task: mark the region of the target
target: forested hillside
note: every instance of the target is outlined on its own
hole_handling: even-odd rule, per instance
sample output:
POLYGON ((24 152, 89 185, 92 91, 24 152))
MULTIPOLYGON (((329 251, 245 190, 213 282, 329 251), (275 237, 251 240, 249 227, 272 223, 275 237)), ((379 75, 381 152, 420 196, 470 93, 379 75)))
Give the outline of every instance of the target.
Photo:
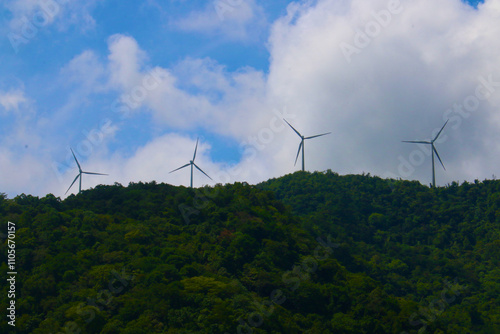
MULTIPOLYGON (((156 183, 102 186, 69 197, 63 201, 51 195, 41 198, 23 195, 10 200, 0 195, 0 215, 2 243, 0 274, 3 283, 7 281, 7 221, 15 223, 16 285, 16 327, 9 326, 4 315, 0 333, 377 333, 500 333, 500 268, 500 181, 486 181, 431 189, 416 182, 385 180, 367 175, 340 176, 329 171, 324 173, 295 173, 254 186, 240 183, 193 189, 156 183)), ((0 298, 4 311, 9 304, 8 285, 3 285, 0 298)))

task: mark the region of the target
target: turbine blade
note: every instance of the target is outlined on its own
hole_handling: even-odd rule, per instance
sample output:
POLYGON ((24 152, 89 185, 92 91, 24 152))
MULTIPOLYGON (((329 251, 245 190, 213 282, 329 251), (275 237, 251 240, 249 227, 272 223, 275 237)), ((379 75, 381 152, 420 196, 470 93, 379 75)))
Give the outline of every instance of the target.
POLYGON ((435 148, 433 144, 432 147, 432 148, 439 160, 444 170, 446 170, 446 169, 436 149, 435 148))
POLYGON ((189 163, 187 164, 186 164, 178 168, 173 170, 170 172, 168 173, 172 173, 176 171, 186 167, 190 165, 190 163, 189 163))
POLYGON ((303 136, 289 123, 284 119, 283 119, 296 133, 298 135, 301 137, 303 136))
POLYGON ((199 138, 197 138, 197 140, 194 153, 193 158, 193 163, 194 161, 196 156, 198 143, 199 138))
POLYGON ((195 164, 194 165, 195 167, 210 179, 212 180, 212 178, 201 169, 195 164))
POLYGON ((65 193, 66 195, 67 193, 71 188, 76 181, 77 181, 78 177, 82 176, 81 175, 80 172, 75 178, 73 182, 72 182, 70 186, 65 193))
POLYGON ((302 140, 299 146, 296 158, 294 165, 295 166, 298 159, 298 157, 300 153, 303 143, 304 145, 304 140, 302 140))
POLYGON ((402 142, 407 143, 411 143, 426 144, 432 144, 431 142, 423 141, 403 141, 402 142))
POLYGON ((436 139, 437 141, 437 139, 443 130, 445 126, 446 126, 449 121, 449 119, 448 119, 440 130, 436 136, 433 140, 432 142, 434 142, 436 139))
POLYGON ((81 167, 71 147, 70 149, 76 162, 80 172, 82 171, 81 168, 81 167))
POLYGON ((331 132, 327 132, 329 133, 325 133, 318 135, 312 136, 304 138, 305 139, 310 139, 326 135, 331 134, 331 132))
POLYGON ((101 175, 108 176, 108 174, 97 173, 91 172, 81 172, 84 174, 97 175, 101 175))

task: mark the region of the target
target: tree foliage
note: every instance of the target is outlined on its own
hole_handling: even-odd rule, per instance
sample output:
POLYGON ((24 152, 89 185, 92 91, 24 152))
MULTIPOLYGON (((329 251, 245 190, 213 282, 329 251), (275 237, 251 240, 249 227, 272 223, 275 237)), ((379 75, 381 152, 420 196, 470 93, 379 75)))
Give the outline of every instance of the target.
MULTIPOLYGON (((328 171, 324 173, 299 172, 253 186, 240 183, 195 189, 153 183, 133 183, 129 185, 100 186, 63 200, 50 195, 40 198, 24 194, 10 200, 0 193, 0 221, 5 232, 7 220, 16 223, 16 329, 17 333, 249 333, 416 333, 425 330, 430 333, 500 333, 499 271, 500 249, 500 181, 454 184, 438 188, 428 188, 416 182, 389 180, 363 175, 342 176, 328 171)), ((7 280, 7 251, 1 253, 1 280, 7 280)), ((7 287, 3 285, 0 300, 7 306, 7 287)), ((14 332, 2 321, 0 333, 14 332)))

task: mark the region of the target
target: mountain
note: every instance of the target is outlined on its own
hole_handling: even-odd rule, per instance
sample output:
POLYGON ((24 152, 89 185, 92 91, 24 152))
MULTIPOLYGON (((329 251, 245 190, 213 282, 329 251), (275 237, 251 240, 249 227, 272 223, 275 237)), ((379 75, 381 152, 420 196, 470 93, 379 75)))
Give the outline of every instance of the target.
POLYGON ((4 310, 15 300, 15 328, 8 324, 11 319, 5 317, 0 326, 1 333, 380 333, 500 333, 500 269, 500 181, 492 180, 430 188, 415 182, 382 179, 368 175, 341 175, 329 171, 322 173, 299 172, 253 186, 244 183, 195 189, 153 183, 133 183, 129 185, 100 186, 62 200, 51 195, 39 198, 24 194, 9 200, 0 194, 0 215, 2 244, 0 276, 3 282, 0 298, 4 310), (15 263, 8 263, 8 251, 15 251, 15 263), (17 274, 11 275, 8 264, 13 264, 17 274), (10 295, 14 276, 15 297, 10 295))

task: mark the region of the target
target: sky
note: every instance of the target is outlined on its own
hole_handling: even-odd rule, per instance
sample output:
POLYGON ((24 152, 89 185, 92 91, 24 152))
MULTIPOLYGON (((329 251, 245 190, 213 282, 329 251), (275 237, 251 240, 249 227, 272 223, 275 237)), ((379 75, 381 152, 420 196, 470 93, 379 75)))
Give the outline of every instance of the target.
POLYGON ((283 117, 306 137, 328 132, 332 134, 305 141, 306 171, 333 171, 343 175, 367 173, 385 178, 416 180, 428 185, 431 181, 431 152, 428 145, 408 144, 402 140, 431 140, 448 120, 435 145, 446 170, 436 161, 437 185, 495 178, 500 172, 500 0, 471 1, 449 0, 327 0, 297 1, 221 0, 209 1, 161 0, 129 1, 107 0, 3 0, 0 4, 0 193, 13 197, 22 193, 43 196, 49 193, 62 198, 78 191, 77 183, 65 194, 78 172, 72 149, 84 171, 110 174, 106 176, 83 175, 83 190, 103 184, 156 181, 189 187, 190 168, 168 173, 192 160, 198 137, 199 141, 195 163, 213 179, 195 170, 194 187, 245 181, 254 184, 300 170, 300 160, 294 165, 301 138, 283 121, 283 117))

